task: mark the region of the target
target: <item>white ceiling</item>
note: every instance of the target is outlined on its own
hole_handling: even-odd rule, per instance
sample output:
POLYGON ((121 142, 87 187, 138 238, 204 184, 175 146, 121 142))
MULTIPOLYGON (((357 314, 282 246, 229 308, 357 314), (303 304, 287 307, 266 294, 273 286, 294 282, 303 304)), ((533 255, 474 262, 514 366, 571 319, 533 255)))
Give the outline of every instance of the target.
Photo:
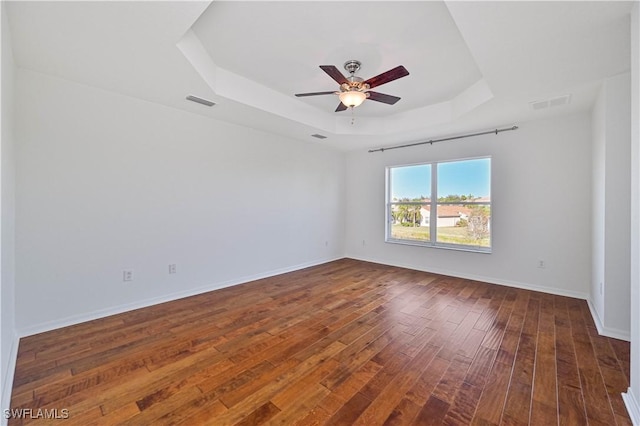
MULTIPOLYGON (((208 53, 217 65, 289 96, 295 93, 337 90, 338 85, 317 66, 322 65, 335 65, 346 74, 343 65, 346 60, 357 59, 363 64, 358 75, 366 79, 403 64, 412 75, 380 87, 375 90, 403 97, 402 101, 392 107, 376 102, 367 102, 357 111, 358 115, 385 116, 452 99, 481 78, 478 68, 443 2, 411 2, 339 3, 333 6, 328 3, 272 2, 214 2, 197 21, 193 29, 208 53), (238 31, 238 22, 244 30, 238 31), (247 38, 247 31, 253 35, 247 38)), ((301 99, 300 101, 329 112, 333 111, 339 102, 336 95, 301 99)))
POLYGON ((362 149, 425 139, 471 130, 482 130, 590 108, 603 79, 629 70, 629 13, 633 2, 443 2, 439 1, 385 2, 265 2, 225 2, 9 2, 8 7, 15 63, 20 67, 223 120, 345 150, 362 149), (293 93, 336 90, 338 85, 317 66, 334 64, 340 69, 349 58, 363 62, 359 75, 365 79, 403 64, 411 75, 379 87, 375 90, 403 98, 394 106, 368 101, 353 111, 353 125, 351 111, 334 113, 339 100, 333 95, 297 99, 293 93), (528 103, 571 93, 571 104, 535 111, 528 103), (218 104, 209 108, 184 100, 188 93, 213 100, 218 104), (329 137, 321 142, 309 136, 317 132, 329 137))

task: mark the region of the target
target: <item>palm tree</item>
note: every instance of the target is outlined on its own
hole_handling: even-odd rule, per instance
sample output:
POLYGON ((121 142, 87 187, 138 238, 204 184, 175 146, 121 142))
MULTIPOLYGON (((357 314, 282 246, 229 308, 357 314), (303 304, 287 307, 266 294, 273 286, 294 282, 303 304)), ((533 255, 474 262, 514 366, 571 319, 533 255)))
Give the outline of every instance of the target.
POLYGON ((411 205, 412 222, 414 227, 419 226, 419 224, 421 220, 420 209, 421 205, 411 205), (418 225, 415 224, 417 223, 418 225))

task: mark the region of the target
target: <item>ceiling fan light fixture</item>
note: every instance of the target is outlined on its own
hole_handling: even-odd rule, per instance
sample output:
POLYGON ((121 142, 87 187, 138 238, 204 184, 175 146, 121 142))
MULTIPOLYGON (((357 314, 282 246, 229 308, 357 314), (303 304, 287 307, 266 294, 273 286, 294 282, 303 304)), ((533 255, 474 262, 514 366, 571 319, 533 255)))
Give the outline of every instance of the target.
POLYGON ((365 92, 358 91, 354 90, 342 92, 338 95, 340 100, 345 106, 354 108, 362 104, 367 97, 365 92))

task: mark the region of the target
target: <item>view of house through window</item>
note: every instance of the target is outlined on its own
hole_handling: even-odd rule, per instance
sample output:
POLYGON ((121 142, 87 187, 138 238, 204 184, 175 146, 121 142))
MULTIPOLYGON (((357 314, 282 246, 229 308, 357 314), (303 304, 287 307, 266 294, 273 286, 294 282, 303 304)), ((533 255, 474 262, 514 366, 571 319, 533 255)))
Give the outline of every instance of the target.
POLYGON ((437 162, 406 166, 388 167, 387 172, 387 242, 393 242, 490 252, 491 246, 491 197, 490 190, 491 158, 477 158, 457 161, 437 162))

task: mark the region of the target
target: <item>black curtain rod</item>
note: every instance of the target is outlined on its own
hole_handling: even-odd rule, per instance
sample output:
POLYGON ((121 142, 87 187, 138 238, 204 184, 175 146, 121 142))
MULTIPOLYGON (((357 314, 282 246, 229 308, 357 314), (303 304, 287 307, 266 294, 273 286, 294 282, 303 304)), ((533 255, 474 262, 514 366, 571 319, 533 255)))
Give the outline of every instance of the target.
POLYGON ((368 151, 369 153, 378 152, 383 152, 387 150, 410 147, 427 144, 431 144, 439 142, 452 140, 483 135, 490 134, 497 134, 502 132, 509 131, 517 130, 519 126, 514 126, 507 128, 490 130, 486 131, 444 138, 418 142, 407 144, 394 146, 383 148, 373 149, 368 151))

